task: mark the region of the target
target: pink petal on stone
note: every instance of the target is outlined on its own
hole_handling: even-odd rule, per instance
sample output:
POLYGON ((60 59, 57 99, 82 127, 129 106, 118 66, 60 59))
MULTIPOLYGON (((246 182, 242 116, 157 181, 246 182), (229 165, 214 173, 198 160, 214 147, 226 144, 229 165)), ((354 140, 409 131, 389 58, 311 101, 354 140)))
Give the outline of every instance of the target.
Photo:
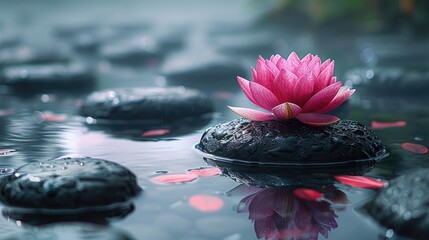
POLYGON ((334 84, 330 85, 327 87, 323 89, 311 97, 306 103, 303 108, 303 112, 314 112, 320 109, 321 109, 327 105, 331 102, 338 92, 341 86, 341 82, 337 82, 334 84))
POLYGON ((317 111, 319 113, 323 113, 328 112, 338 107, 339 106, 349 98, 355 91, 355 89, 350 90, 347 86, 342 86, 332 101, 327 105, 323 108, 317 111))
POLYGON ((194 180, 198 178, 198 176, 194 174, 189 173, 187 174, 168 174, 156 176, 151 179, 153 182, 163 184, 176 184, 194 181, 194 180))
POLYGON ((257 83, 269 89, 271 89, 272 83, 273 78, 274 80, 274 75, 269 69, 266 65, 264 60, 259 59, 257 62, 256 70, 257 72, 257 83))
POLYGON ((215 167, 211 167, 213 168, 208 168, 192 169, 187 172, 193 174, 194 174, 198 176, 199 177, 207 177, 221 175, 222 173, 220 169, 215 167))
POLYGON ((315 84, 315 92, 317 92, 324 88, 328 86, 333 76, 335 61, 332 61, 326 68, 322 70, 317 78, 317 80, 315 84))
POLYGON ((323 197, 323 195, 319 192, 311 189, 305 188, 297 188, 293 190, 293 194, 297 197, 303 200, 310 201, 320 201, 323 197))
POLYGON ((309 76, 302 76, 297 82, 295 86, 294 85, 293 96, 293 102, 302 107, 313 94, 314 86, 314 82, 307 78, 309 76))
POLYGON ((254 100, 255 100, 256 105, 269 111, 274 107, 279 104, 279 102, 277 98, 270 90, 263 86, 257 83, 253 82, 249 82, 249 84, 250 90, 254 100))
POLYGON ((247 108, 235 107, 228 106, 229 109, 235 113, 247 119, 254 121, 264 121, 269 120, 274 118, 276 117, 272 114, 271 114, 256 110, 247 108))
POLYGON ((256 102, 253 97, 250 90, 250 82, 247 80, 241 77, 237 76, 237 80, 241 88, 246 96, 252 103, 256 104, 256 102))
POLYGON ((160 136, 165 135, 171 132, 170 131, 169 129, 153 129, 155 130, 150 130, 143 133, 142 136, 145 137, 160 136))
POLYGON ((224 204, 224 201, 220 198, 216 196, 214 196, 203 194, 198 194, 190 197, 188 201, 189 205, 196 209, 197 210, 203 212, 214 212, 218 211, 223 208, 224 204))
POLYGON ((277 118, 282 120, 286 120, 291 119, 300 114, 301 113, 301 109, 298 105, 288 102, 281 104, 273 108, 272 111, 277 118))
POLYGON ((371 127, 374 129, 380 129, 394 127, 404 127, 408 124, 404 121, 388 122, 384 122, 372 121, 371 123, 371 127))
POLYGON ((403 148, 405 150, 418 154, 424 154, 428 153, 428 148, 422 145, 413 143, 403 143, 402 145, 401 143, 401 148, 403 148))
POLYGON ((277 97, 280 102, 288 102, 292 101, 294 87, 298 79, 296 75, 290 71, 286 69, 282 69, 277 75, 273 82, 273 92, 277 97))
POLYGON ((339 175, 341 176, 335 176, 334 178, 338 181, 344 184, 360 188, 373 188, 377 189, 385 187, 387 183, 386 182, 367 177, 361 176, 339 175))
POLYGON ((296 118, 301 122, 307 125, 316 127, 320 127, 329 125, 334 123, 340 120, 339 118, 335 116, 317 113, 302 113, 296 116, 296 118))

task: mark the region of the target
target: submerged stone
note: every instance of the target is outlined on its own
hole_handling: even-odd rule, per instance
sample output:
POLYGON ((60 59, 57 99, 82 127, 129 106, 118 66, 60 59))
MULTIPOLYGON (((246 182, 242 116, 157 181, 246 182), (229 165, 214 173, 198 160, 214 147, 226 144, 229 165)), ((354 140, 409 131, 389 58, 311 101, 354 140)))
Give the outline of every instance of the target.
POLYGON ((36 88, 45 89, 65 89, 72 90, 77 88, 81 89, 82 86, 91 86, 94 84, 95 76, 93 71, 89 68, 82 64, 76 63, 70 64, 53 64, 33 65, 13 66, 2 69, 0 77, 0 83, 17 88, 22 88, 30 91, 36 88))
POLYGON ((396 232, 401 235, 418 239, 429 239, 429 211, 428 207, 429 203, 429 196, 426 191, 429 189, 429 177, 428 173, 429 169, 421 169, 421 170, 395 178, 389 182, 389 186, 381 191, 371 202, 366 205, 365 210, 377 221, 387 228, 392 229, 396 232))
POLYGON ((183 118, 192 117, 198 117, 202 115, 213 111, 213 105, 209 98, 204 94, 196 90, 179 87, 174 88, 122 88, 98 91, 93 93, 86 98, 80 110, 82 116, 108 120, 145 120, 164 121, 168 120, 172 121, 183 118))
POLYGON ((60 52, 52 50, 43 50, 26 47, 15 47, 13 48, 7 48, 0 51, 0 68, 12 65, 26 64, 41 63, 65 62, 70 59, 64 54, 60 52))
POLYGON ((294 119, 284 122, 273 120, 260 122, 256 122, 243 119, 237 119, 229 122, 219 124, 208 129, 201 138, 200 142, 196 147, 206 153, 221 157, 249 163, 255 163, 279 165, 298 164, 314 164, 318 165, 329 164, 343 164, 349 162, 355 162, 359 160, 372 160, 386 156, 386 151, 381 142, 375 134, 365 126, 350 120, 342 120, 335 124, 324 127, 314 127, 306 126, 294 119))
POLYGON ((81 208, 100 207, 107 206, 118 203, 124 203, 128 202, 130 198, 137 195, 141 190, 137 183, 135 175, 127 169, 116 163, 100 159, 90 158, 76 158, 64 157, 42 162, 35 162, 27 164, 17 169, 14 174, 4 178, 0 181, 0 201, 4 204, 10 207, 59 210, 72 210, 72 213, 76 213, 76 209, 81 208))

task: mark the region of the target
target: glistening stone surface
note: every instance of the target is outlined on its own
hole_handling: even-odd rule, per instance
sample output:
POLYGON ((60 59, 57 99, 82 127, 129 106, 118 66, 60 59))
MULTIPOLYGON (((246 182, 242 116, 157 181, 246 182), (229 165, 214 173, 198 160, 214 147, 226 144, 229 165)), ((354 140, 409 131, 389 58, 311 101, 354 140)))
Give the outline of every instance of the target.
POLYGON ((104 206, 119 203, 127 202, 130 198, 138 194, 141 189, 137 184, 135 175, 125 168, 116 163, 100 159, 90 158, 76 158, 64 157, 42 162, 35 162, 27 164, 17 169, 15 173, 5 178, 0 181, 0 201, 6 205, 14 207, 52 209, 71 209, 104 206))
POLYGON ((237 119, 229 122, 219 124, 206 130, 197 146, 201 151, 218 156, 234 159, 260 163, 287 164, 306 164, 313 163, 317 164, 332 163, 341 163, 353 160, 360 160, 379 157, 383 156, 386 152, 381 142, 375 134, 364 126, 356 122, 348 120, 342 120, 335 124, 324 127, 310 127, 302 124, 294 119, 284 122, 275 120, 260 122, 256 122, 243 119, 237 119))
POLYGON ((417 239, 429 239, 429 211, 428 207, 429 203, 429 196, 427 192, 429 188, 429 169, 422 169, 407 175, 401 176, 389 182, 389 186, 381 191, 366 207, 367 212, 377 221, 388 228, 392 229, 399 234, 417 239))
POLYGON ((89 116, 98 119, 121 120, 176 120, 182 118, 199 116, 212 111, 213 109, 212 103, 206 95, 196 90, 188 89, 181 87, 175 88, 120 88, 95 92, 87 97, 80 110, 82 116, 89 116))
MULTIPOLYGON (((94 84, 95 76, 91 69, 80 63, 64 64, 60 64, 55 64, 31 65, 17 66, 13 66, 3 69, 0 76, 0 83, 19 88, 28 88, 26 87, 49 89, 53 88, 58 89, 75 89, 76 87, 87 86, 91 86, 94 84)), ((24 89, 30 91, 31 89, 24 89)))

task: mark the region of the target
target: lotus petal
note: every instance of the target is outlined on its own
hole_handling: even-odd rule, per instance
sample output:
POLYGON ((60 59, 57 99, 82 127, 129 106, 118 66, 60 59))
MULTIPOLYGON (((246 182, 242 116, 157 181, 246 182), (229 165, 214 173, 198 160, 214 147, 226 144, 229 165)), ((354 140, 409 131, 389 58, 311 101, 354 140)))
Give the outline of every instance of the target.
POLYGON ((273 55, 270 57, 270 61, 276 65, 279 60, 283 58, 278 54, 275 55, 273 55))
POLYGON ((269 89, 271 88, 271 82, 274 78, 274 76, 273 74, 266 65, 264 60, 259 59, 257 62, 257 64, 256 69, 258 78, 257 79, 256 83, 258 83, 263 86, 269 89))
POLYGON ((192 169, 188 170, 188 173, 194 174, 198 176, 199 177, 208 177, 212 176, 221 175, 222 173, 220 169, 215 167, 211 167, 213 168, 206 168, 192 169))
POLYGON ((209 195, 203 194, 198 194, 190 197, 188 201, 189 205, 196 209, 197 210, 203 212, 214 212, 218 211, 223 208, 224 204, 224 201, 220 198, 216 196, 209 195))
MULTIPOLYGON (((275 64, 272 62, 268 60, 265 60, 265 64, 270 71, 273 75, 274 76, 276 76, 278 74, 279 70, 276 65, 277 64, 275 64)), ((273 79, 272 77, 271 80, 273 79)))
POLYGON ((425 154, 429 152, 428 148, 422 145, 413 143, 402 143, 400 147, 411 152, 418 154, 425 154))
POLYGON ((320 109, 321 109, 327 105, 331 102, 338 92, 341 86, 341 82, 337 82, 323 89, 311 97, 306 103, 303 108, 303 112, 314 112, 320 109))
POLYGON ((404 121, 387 122, 383 122, 373 121, 371 123, 371 127, 374 129, 378 129, 394 127, 404 127, 408 124, 404 121))
POLYGON ((270 90, 263 86, 257 83, 253 82, 249 82, 249 86, 250 88, 251 94, 256 103, 256 105, 269 111, 275 106, 279 104, 279 102, 277 98, 270 90))
POLYGON ((228 106, 228 108, 234 112, 235 113, 247 119, 254 121, 264 121, 272 119, 273 119, 276 117, 272 114, 271 114, 256 110, 247 108, 235 107, 228 106))
POLYGON ((326 60, 321 64, 320 71, 322 71, 332 62, 330 61, 332 60, 328 59, 326 60))
POLYGON ((320 127, 332 124, 340 120, 339 118, 335 116, 317 113, 302 113, 296 116, 296 118, 301 122, 307 125, 316 127, 320 127))
POLYGON ((294 66, 295 67, 299 65, 301 61, 298 56, 295 52, 293 52, 288 56, 287 61, 288 62, 292 64, 292 66, 294 66))
POLYGON ((335 61, 331 61, 327 67, 322 70, 317 78, 318 79, 315 83, 315 92, 317 92, 329 85, 329 84, 331 81, 331 80, 334 70, 335 61))
POLYGON ((336 108, 348 99, 355 91, 355 89, 350 90, 347 86, 342 86, 332 101, 327 105, 323 108, 317 111, 319 113, 323 113, 328 112, 336 108))
POLYGON ((314 83, 304 75, 299 79, 294 87, 293 94, 293 102, 302 107, 313 94, 314 87, 314 83))
POLYGON ((301 108, 297 105, 293 103, 287 102, 284 103, 279 105, 273 108, 272 111, 277 118, 279 119, 286 120, 291 119, 295 117, 301 113, 301 108))
POLYGON ((280 102, 287 102, 292 101, 293 94, 293 90, 298 78, 295 74, 290 71, 286 69, 282 69, 277 75, 274 80, 273 83, 273 92, 277 97, 280 102))
POLYGON ((377 180, 372 178, 361 176, 357 176, 341 175, 339 176, 335 176, 334 178, 338 181, 344 184, 349 185, 354 187, 365 188, 377 188, 375 189, 383 188, 388 184, 384 181, 377 180))
POLYGON ((257 82, 258 81, 257 78, 257 72, 252 66, 251 70, 253 81, 257 82))
POLYGON ((305 188, 297 188, 293 190, 293 194, 297 197, 303 200, 312 201, 318 201, 322 199, 323 197, 323 195, 319 192, 311 189, 305 188))
POLYGON ((250 89, 250 82, 247 80, 241 77, 237 76, 237 80, 241 88, 246 96, 250 101, 256 105, 257 104, 252 95, 250 89))
POLYGON ((176 184, 190 182, 195 180, 199 177, 198 176, 194 174, 189 173, 187 174, 169 174, 156 176, 151 179, 153 181, 157 183, 166 184, 176 184))

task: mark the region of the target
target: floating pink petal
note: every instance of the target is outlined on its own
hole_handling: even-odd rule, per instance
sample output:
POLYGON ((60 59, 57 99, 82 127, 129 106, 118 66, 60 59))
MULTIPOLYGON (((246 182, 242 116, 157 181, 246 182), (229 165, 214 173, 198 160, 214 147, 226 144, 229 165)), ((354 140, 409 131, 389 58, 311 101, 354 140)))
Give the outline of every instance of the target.
POLYGON ((191 206, 199 211, 204 212, 216 212, 222 209, 224 205, 224 201, 220 198, 215 196, 202 194, 197 194, 199 195, 194 195, 189 198, 188 202, 191 206))
POLYGON ((235 113, 243 117, 253 121, 264 121, 269 120, 274 118, 276 117, 272 114, 267 113, 260 111, 247 108, 234 107, 228 106, 229 109, 235 113))
POLYGON ((4 117, 12 115, 14 112, 13 110, 8 110, 10 109, 1 110, 0 108, 0 117, 4 117))
POLYGON ((297 197, 303 200, 312 201, 318 201, 322 199, 323 197, 323 195, 319 192, 311 189, 305 188, 297 188, 293 190, 293 194, 297 197))
MULTIPOLYGON (((273 113, 278 118, 284 120, 290 119, 295 117, 303 123, 312 126, 323 126, 334 123, 340 119, 329 115, 302 115, 305 114, 326 113, 336 108, 348 99, 355 92, 346 86, 341 87, 341 83, 333 75, 335 62, 328 60, 322 63, 320 58, 316 55, 308 54, 301 60, 293 51, 286 60, 278 54, 273 56, 269 59, 265 59, 260 56, 257 61, 256 65, 256 69, 251 68, 253 83, 241 77, 237 77, 238 82, 247 98, 255 105, 273 113), (292 110, 300 109, 301 114, 294 112, 286 111, 288 108, 279 107, 280 104, 286 104, 282 106, 293 106, 292 110)), ((240 115, 251 120, 263 121, 271 119, 265 112, 261 115, 244 110, 235 112, 240 115)))
POLYGON ((160 136, 165 135, 171 132, 170 131, 169 129, 156 129, 154 130, 150 130, 143 133, 142 136, 145 137, 160 136))
POLYGON ((424 154, 428 153, 428 148, 422 145, 413 143, 405 143, 401 144, 401 147, 406 150, 417 154, 424 154))
POLYGON ((16 149, 0 149, 0 156, 8 155, 13 153, 16 152, 16 149))
POLYGON ((199 176, 191 173, 187 173, 189 174, 168 174, 156 176, 151 179, 154 182, 162 184, 176 184, 190 182, 196 180, 198 177, 199 176))
POLYGON ((334 123, 340 120, 339 118, 335 116, 317 113, 302 113, 295 117, 299 120, 299 121, 307 125, 316 127, 320 127, 329 125, 334 123))
POLYGON ((49 112, 44 112, 42 116, 43 121, 50 122, 57 122, 55 123, 63 122, 67 120, 67 116, 60 114, 56 114, 49 112))
POLYGON ((222 174, 221 170, 218 168, 201 168, 199 169, 192 169, 188 171, 190 173, 198 176, 199 177, 206 177, 220 175, 222 174))
POLYGON ((360 188, 372 188, 376 189, 383 188, 388 184, 384 181, 378 180, 372 178, 361 176, 357 176, 341 175, 339 176, 335 176, 334 178, 338 181, 344 184, 360 188))
POLYGON ((371 123, 371 127, 374 129, 390 128, 393 127, 404 127, 408 124, 404 121, 388 122, 384 122, 372 121, 371 123))

